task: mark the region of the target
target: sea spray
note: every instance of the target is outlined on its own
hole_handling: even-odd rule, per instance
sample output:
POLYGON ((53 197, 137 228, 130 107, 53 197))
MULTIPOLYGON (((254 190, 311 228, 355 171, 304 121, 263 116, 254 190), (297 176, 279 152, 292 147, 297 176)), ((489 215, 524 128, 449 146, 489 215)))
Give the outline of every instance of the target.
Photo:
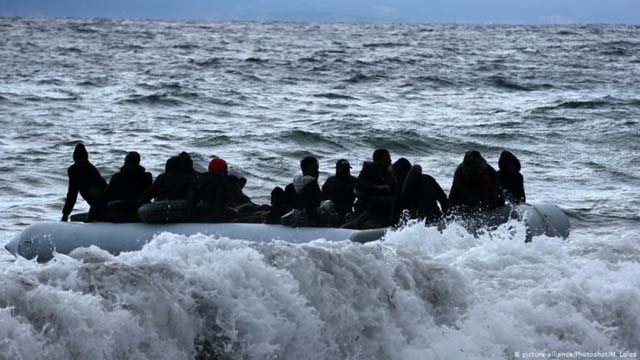
POLYGON ((418 223, 388 235, 386 241, 364 245, 320 240, 304 245, 275 242, 262 244, 200 235, 188 237, 166 234, 159 235, 141 251, 113 256, 97 248, 78 249, 69 256, 60 255, 45 265, 20 259, 4 268, 1 275, 0 314, 1 353, 12 358, 203 358, 316 358, 385 358, 390 359, 511 358, 516 351, 612 351, 640 349, 640 297, 639 262, 586 251, 585 256, 576 256, 585 245, 580 237, 571 241, 540 237, 525 245, 525 226, 513 221, 476 238, 454 223, 442 232, 418 223))

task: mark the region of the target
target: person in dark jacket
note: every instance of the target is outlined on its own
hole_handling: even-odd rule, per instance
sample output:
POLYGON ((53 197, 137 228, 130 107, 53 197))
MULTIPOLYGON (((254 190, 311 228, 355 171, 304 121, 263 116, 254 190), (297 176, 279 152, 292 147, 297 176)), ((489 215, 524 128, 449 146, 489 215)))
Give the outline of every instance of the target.
POLYGON ((199 172, 194 169, 193 161, 189 153, 185 152, 181 152, 178 156, 180 160, 180 172, 193 175, 197 178, 200 174, 199 172))
POLYGON ((283 224, 295 226, 316 226, 318 219, 318 208, 322 200, 322 193, 318 184, 319 170, 318 160, 314 157, 308 156, 301 160, 300 165, 303 174, 294 178, 293 182, 285 187, 285 195, 289 204, 293 210, 294 214, 287 214, 287 221, 283 216, 283 224))
POLYGON ((157 177, 150 188, 144 193, 141 199, 141 203, 145 203, 153 199, 156 201, 177 200, 187 200, 196 189, 197 185, 195 176, 191 173, 185 172, 181 161, 177 155, 168 159, 165 166, 165 172, 157 177))
POLYGON ((355 200, 355 196, 354 192, 356 179, 351 175, 350 171, 351 167, 349 163, 345 158, 337 161, 336 166, 335 175, 328 178, 322 187, 322 196, 323 200, 330 200, 333 204, 336 212, 340 218, 344 219, 345 216, 353 211, 353 204, 355 200))
POLYGON ((432 176, 422 173, 422 168, 418 165, 414 165, 407 174, 399 200, 400 206, 403 210, 408 210, 410 218, 425 220, 426 224, 432 224, 440 220, 443 214, 448 211, 448 200, 446 194, 438 183, 432 176))
POLYGON ((238 213, 233 207, 234 203, 233 196, 234 191, 232 181, 229 177, 226 161, 220 158, 215 158, 210 162, 207 173, 201 174, 198 180, 198 189, 189 203, 196 204, 196 216, 197 220, 214 222, 221 221, 228 221, 237 218, 238 213))
POLYGON ((391 166, 390 171, 397 185, 395 189, 394 196, 392 212, 391 224, 395 224, 399 221, 402 214, 403 210, 405 210, 404 206, 401 202, 402 198, 402 193, 406 178, 412 166, 409 160, 405 158, 400 158, 391 166))
POLYGON ((272 191, 270 195, 270 211, 266 215, 265 219, 265 223, 270 224, 281 224, 281 217, 286 214, 292 210, 288 202, 287 196, 284 190, 280 187, 275 187, 272 191))
POLYGON ((499 182, 495 169, 488 164, 478 151, 468 151, 465 155, 463 161, 456 169, 449 197, 449 207, 453 210, 459 211, 465 213, 491 209, 503 205, 502 199, 499 193, 499 182))
POLYGON ((137 214, 137 209, 140 204, 139 201, 144 192, 150 188, 153 182, 151 173, 145 171, 144 167, 140 166, 140 155, 136 152, 130 152, 126 155, 124 163, 119 172, 113 175, 105 192, 105 202, 107 205, 109 217, 112 221, 119 222, 139 221, 137 214))
POLYGON ((501 193, 506 200, 513 203, 518 204, 526 202, 525 192, 523 182, 523 177, 520 172, 521 166, 520 162, 510 151, 503 151, 500 156, 499 161, 499 170, 497 173, 500 185, 500 189, 501 193))
POLYGON ((102 220, 105 213, 105 205, 103 197, 105 188, 107 187, 107 183, 101 175, 97 168, 89 162, 88 153, 83 144, 76 144, 73 155, 74 163, 67 169, 69 181, 68 190, 63 211, 62 221, 66 222, 75 205, 79 192, 82 197, 90 206, 88 221, 93 221, 102 220))
POLYGON ((355 206, 356 219, 344 225, 344 227, 362 229, 389 226, 391 223, 396 187, 395 181, 392 174, 389 169, 391 165, 391 158, 389 152, 385 149, 377 149, 373 155, 373 162, 365 162, 359 175, 356 180, 355 191, 357 199, 355 206))

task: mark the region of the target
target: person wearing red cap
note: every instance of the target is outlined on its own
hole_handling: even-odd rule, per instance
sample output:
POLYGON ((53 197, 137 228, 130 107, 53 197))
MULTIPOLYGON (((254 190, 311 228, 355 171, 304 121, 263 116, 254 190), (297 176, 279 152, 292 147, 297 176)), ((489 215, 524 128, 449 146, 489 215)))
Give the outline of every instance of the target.
POLYGON ((220 158, 214 158, 209 164, 207 173, 201 175, 198 180, 199 185, 198 189, 191 200, 191 203, 196 205, 195 211, 197 220, 209 222, 228 221, 236 219, 239 213, 233 208, 233 185, 231 180, 228 175, 228 169, 226 161, 220 158))
POLYGON ((208 169, 209 172, 215 174, 227 175, 228 174, 228 170, 226 161, 220 158, 215 158, 210 161, 208 169))
POLYGON ((82 197, 90 206, 88 221, 92 221, 101 220, 106 210, 102 197, 107 186, 106 182, 94 165, 89 162, 88 152, 83 144, 77 144, 74 150, 73 155, 74 164, 68 168, 69 185, 61 221, 66 222, 75 205, 79 192, 82 197))

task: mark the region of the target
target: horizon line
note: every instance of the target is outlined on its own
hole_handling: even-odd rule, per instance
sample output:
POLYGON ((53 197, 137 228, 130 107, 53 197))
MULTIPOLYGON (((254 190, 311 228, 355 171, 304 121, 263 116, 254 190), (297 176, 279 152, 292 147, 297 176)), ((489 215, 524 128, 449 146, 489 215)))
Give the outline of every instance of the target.
POLYGON ((207 19, 203 18, 157 17, 138 17, 134 16, 130 17, 122 16, 74 16, 36 15, 0 14, 0 19, 42 19, 77 20, 107 20, 114 21, 118 20, 131 21, 185 22, 202 23, 212 22, 225 23, 240 22, 251 23, 297 23, 320 24, 388 24, 411 25, 466 25, 489 26, 493 25, 500 26, 601 26, 605 25, 612 26, 640 26, 640 22, 636 23, 620 22, 520 22, 497 21, 491 22, 441 21, 432 21, 426 22, 406 20, 380 19, 376 19, 372 18, 368 19, 352 19, 320 20, 276 18, 272 19, 242 18, 215 18, 207 19))

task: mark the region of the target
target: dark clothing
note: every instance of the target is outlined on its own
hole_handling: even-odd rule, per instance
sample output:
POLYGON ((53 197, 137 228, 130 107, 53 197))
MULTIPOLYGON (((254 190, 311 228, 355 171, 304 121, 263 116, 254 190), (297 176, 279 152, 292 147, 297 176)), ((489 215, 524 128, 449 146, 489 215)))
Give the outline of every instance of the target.
POLYGON ((230 178, 226 175, 220 174, 206 173, 199 176, 198 189, 192 202, 196 204, 201 202, 213 205, 215 207, 221 207, 232 206, 234 205, 233 192, 233 185, 230 178))
POLYGON ((68 216, 73 209, 77 200, 78 192, 86 202, 90 205, 89 218, 90 221, 99 219, 102 215, 105 207, 103 199, 104 191, 107 186, 106 182, 97 169, 87 160, 82 160, 75 163, 68 168, 69 185, 66 200, 63 209, 63 215, 68 216))
POLYGON ((196 220, 205 221, 225 221, 237 218, 238 214, 234 207, 233 191, 234 185, 230 177, 226 175, 218 173, 204 173, 199 176, 197 190, 191 195, 189 203, 195 205, 195 212, 194 216, 196 220))
POLYGON ((186 200, 193 197, 193 193, 197 190, 197 183, 196 178, 192 173, 184 172, 181 161, 178 157, 171 157, 166 163, 165 172, 159 175, 148 190, 144 193, 141 199, 141 203, 145 203, 153 199, 156 201, 175 200, 186 200))
POLYGON ((395 183, 391 174, 387 169, 383 169, 370 162, 365 162, 361 171, 357 178, 355 188, 360 195, 358 197, 363 197, 364 198, 374 196, 392 196, 395 184, 395 183), (388 189, 378 189, 377 186, 384 186, 384 185, 388 186, 388 189))
POLYGON ((421 178, 421 183, 416 196, 415 210, 417 218, 424 219, 429 223, 439 220, 442 216, 442 214, 448 210, 448 200, 446 194, 436 180, 430 175, 423 174, 421 178))
POLYGON ((499 167, 498 176, 500 183, 500 192, 504 197, 506 199, 516 204, 525 202, 526 200, 523 182, 523 178, 520 172, 521 168, 520 162, 515 155, 508 151, 503 151, 499 159, 499 167))
POLYGON ((370 162, 365 162, 361 171, 356 181, 355 190, 358 200, 356 204, 356 213, 365 219, 360 223, 374 223, 380 226, 389 226, 395 197, 396 184, 390 172, 370 162))
POLYGON ((356 180, 357 179, 351 175, 347 176, 330 176, 325 182, 322 188, 322 196, 323 200, 331 200, 335 207, 336 212, 340 215, 343 216, 353 211, 353 204, 355 200, 355 196, 354 192, 356 180))
POLYGON ((174 200, 184 200, 188 199, 191 193, 196 190, 197 183, 195 177, 189 174, 166 173, 166 172, 157 177, 150 189, 143 195, 141 202, 144 203, 154 199, 155 201, 174 200))
POLYGON ((280 187, 275 187, 271 193, 271 208, 269 212, 266 216, 265 221, 268 224, 280 224, 282 216, 291 211, 285 191, 280 187))
POLYGON ((309 217, 314 220, 317 216, 317 210, 322 200, 322 193, 318 184, 317 179, 311 176, 297 176, 293 182, 285 187, 285 196, 291 209, 304 209, 309 217))
POLYGON ((492 209, 504 204, 499 194, 499 184, 497 174, 494 168, 485 163, 481 166, 465 171, 464 164, 461 164, 455 171, 454 178, 449 197, 449 207, 457 209, 464 212, 469 212, 492 209))
POLYGON ((145 168, 139 165, 124 165, 120 171, 113 175, 105 192, 105 202, 107 202, 118 200, 123 200, 138 201, 143 194, 153 183, 151 173, 145 171, 145 168))
POLYGON ((428 223, 432 223, 440 219, 443 212, 448 211, 448 203, 447 196, 434 178, 428 175, 422 173, 422 168, 418 165, 414 165, 409 172, 405 176, 405 180, 396 205, 394 207, 394 217, 391 223, 397 223, 403 211, 408 210, 410 218, 424 219, 428 223))
POLYGON ((503 195, 505 199, 516 204, 522 203, 526 202, 526 198, 525 193, 523 182, 523 176, 519 172, 513 173, 509 173, 499 170, 497 173, 500 185, 500 190, 503 195))

